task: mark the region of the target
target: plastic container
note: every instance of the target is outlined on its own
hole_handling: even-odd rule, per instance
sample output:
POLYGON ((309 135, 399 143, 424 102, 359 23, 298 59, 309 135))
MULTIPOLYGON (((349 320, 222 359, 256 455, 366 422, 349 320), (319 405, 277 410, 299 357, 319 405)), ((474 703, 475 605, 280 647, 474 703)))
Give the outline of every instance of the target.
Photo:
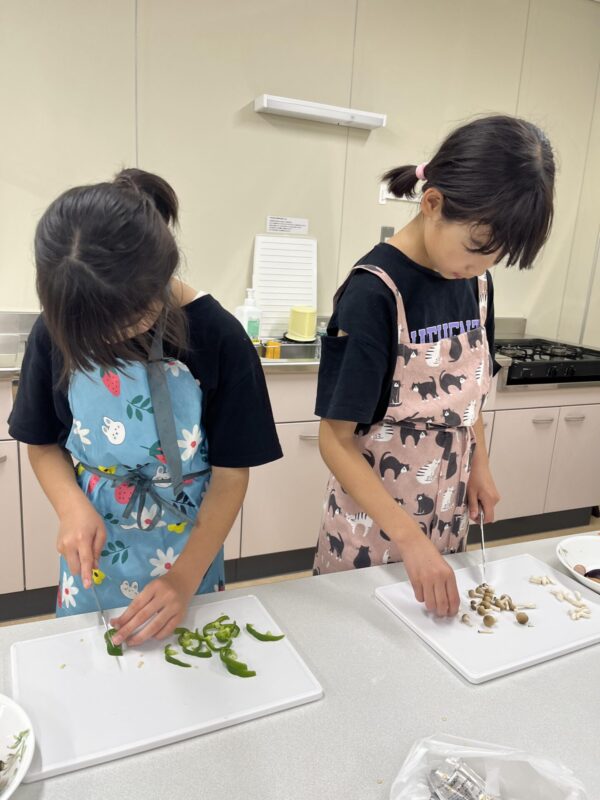
POLYGON ((288 330, 286 334, 286 338, 298 342, 310 342, 315 339, 316 331, 316 309, 312 307, 303 307, 291 307, 290 312, 288 330))
POLYGON ((259 338, 261 315, 260 310, 256 304, 255 297, 255 290, 252 288, 248 288, 246 297, 243 305, 238 306, 235 310, 235 315, 254 344, 259 342, 259 338))

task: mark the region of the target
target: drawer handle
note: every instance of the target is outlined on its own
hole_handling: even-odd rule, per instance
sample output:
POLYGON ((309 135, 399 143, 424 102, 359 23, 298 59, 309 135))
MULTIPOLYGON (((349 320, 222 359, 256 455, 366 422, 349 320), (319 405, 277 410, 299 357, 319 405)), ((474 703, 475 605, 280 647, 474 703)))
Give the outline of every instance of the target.
POLYGON ((583 421, 586 419, 586 415, 581 415, 579 416, 573 416, 565 417, 565 421, 568 422, 578 422, 583 421))
POLYGON ((535 418, 532 420, 533 424, 549 424, 553 422, 554 422, 554 418, 535 418))
POLYGON ((318 434, 300 434, 298 439, 305 441, 316 441, 320 438, 318 434))
POLYGON ((8 460, 8 456, 7 455, 3 455, 1 456, 0 457, 0 463, 4 463, 8 460))

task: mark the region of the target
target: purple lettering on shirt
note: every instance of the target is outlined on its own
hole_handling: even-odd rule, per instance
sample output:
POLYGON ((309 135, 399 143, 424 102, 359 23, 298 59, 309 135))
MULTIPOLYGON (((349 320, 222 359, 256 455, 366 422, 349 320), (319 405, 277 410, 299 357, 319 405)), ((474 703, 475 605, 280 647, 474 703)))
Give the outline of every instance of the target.
POLYGON ((451 337, 455 335, 454 331, 460 329, 460 323, 458 322, 452 322, 448 324, 449 337, 451 337))
POLYGON ((443 323, 443 338, 449 338, 448 327, 448 323, 443 323))
POLYGON ((418 330, 420 342, 421 344, 425 343, 426 339, 426 331, 424 328, 418 330))
POLYGON ((437 340, 434 337, 437 332, 438 334, 438 330, 440 326, 429 326, 427 329, 428 342, 433 342, 437 340))

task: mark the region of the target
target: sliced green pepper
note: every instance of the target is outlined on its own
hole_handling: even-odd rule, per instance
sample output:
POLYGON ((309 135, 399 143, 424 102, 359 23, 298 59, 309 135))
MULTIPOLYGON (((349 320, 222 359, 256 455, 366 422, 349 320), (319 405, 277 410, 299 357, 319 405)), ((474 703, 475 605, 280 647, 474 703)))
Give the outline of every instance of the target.
POLYGON ((115 645, 112 640, 113 635, 117 634, 117 629, 112 628, 104 633, 104 637, 107 649, 107 653, 112 656, 122 656, 123 654, 122 645, 115 645))
POLYGON ((285 634, 277 635, 274 634, 269 631, 265 633, 256 630, 252 625, 248 623, 246 627, 247 632, 257 639, 261 641, 266 642, 278 641, 285 638, 285 634))
POLYGON ((180 661, 176 656, 178 655, 177 650, 173 647, 171 645, 167 644, 164 649, 165 658, 167 662, 180 667, 190 668, 191 664, 180 661))
POLYGON ((237 660, 237 654, 230 648, 220 650, 220 658, 230 673, 238 677, 247 678, 256 676, 256 672, 249 669, 247 664, 237 660))
POLYGON ((213 636, 214 635, 210 634, 204 637, 204 640, 212 652, 218 652, 230 648, 232 641, 231 639, 228 639, 219 645, 213 641, 213 636))

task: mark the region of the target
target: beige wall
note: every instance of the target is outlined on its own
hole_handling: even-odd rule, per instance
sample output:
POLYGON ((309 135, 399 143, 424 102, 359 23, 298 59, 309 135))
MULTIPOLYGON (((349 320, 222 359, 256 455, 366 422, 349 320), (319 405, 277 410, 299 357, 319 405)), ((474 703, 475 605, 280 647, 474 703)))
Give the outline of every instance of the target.
MULTIPOLYGON (((597 178, 600 155, 600 97, 597 84, 600 62, 600 5, 587 0, 331 0, 230 0, 137 0, 137 40, 134 0, 0 0, 0 107, 4 115, 0 133, 0 308, 35 308, 31 240, 36 219, 55 194, 77 182, 101 180, 138 157, 139 166, 159 172, 174 184, 182 203, 181 247, 185 255, 184 272, 192 283, 215 294, 230 309, 239 303, 249 282, 254 234, 263 232, 268 213, 307 217, 319 247, 319 308, 327 314, 335 286, 358 257, 378 240, 381 225, 401 226, 416 210, 406 203, 378 204, 378 177, 388 166, 427 158, 441 137, 453 126, 477 113, 498 111, 522 114, 545 126, 557 150, 560 166, 555 229, 541 260, 530 274, 496 268, 497 315, 527 315, 530 332, 578 340, 591 286, 600 302, 600 275, 594 284, 592 271, 600 217, 597 178), (263 91, 388 113, 388 128, 370 132, 254 114, 252 99, 263 91)), ((586 342, 600 345, 600 325, 589 315, 586 342)))

